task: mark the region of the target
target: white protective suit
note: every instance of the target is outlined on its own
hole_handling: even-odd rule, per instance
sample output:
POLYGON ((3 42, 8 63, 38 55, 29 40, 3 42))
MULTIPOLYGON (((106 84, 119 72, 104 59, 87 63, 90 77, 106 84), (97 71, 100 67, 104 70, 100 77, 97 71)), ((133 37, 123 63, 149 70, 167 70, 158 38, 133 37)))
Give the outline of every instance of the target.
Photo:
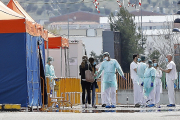
POLYGON ((155 88, 155 104, 158 104, 160 101, 160 93, 162 93, 162 83, 161 79, 162 75, 162 72, 159 68, 158 66, 156 70, 155 84, 156 85, 155 88))
POLYGON ((137 70, 138 80, 139 78, 138 83, 140 87, 139 86, 140 90, 140 96, 139 94, 140 104, 144 104, 145 101, 144 100, 143 88, 144 87, 140 85, 142 84, 144 77, 145 69, 147 68, 147 64, 143 62, 140 62, 137 67, 137 70))
POLYGON ((140 87, 138 83, 138 79, 139 81, 138 77, 137 72, 134 70, 137 69, 138 63, 136 63, 133 61, 130 65, 130 72, 131 78, 133 82, 133 86, 134 98, 134 104, 140 103, 140 99, 139 95, 141 94, 140 91, 140 87))
POLYGON ((103 90, 105 93, 105 101, 106 103, 104 104, 109 105, 111 105, 112 102, 112 105, 116 105, 116 94, 117 86, 116 71, 117 70, 120 75, 123 76, 124 76, 124 74, 121 68, 121 67, 117 61, 118 60, 112 59, 109 60, 111 61, 106 61, 102 62, 102 63, 98 71, 96 79, 97 78, 99 78, 103 70, 104 70, 103 85, 103 90))
POLYGON ((144 89, 144 94, 147 98, 147 101, 148 99, 150 104, 155 104, 155 88, 154 90, 155 86, 155 79, 156 71, 154 67, 148 68, 150 67, 146 68, 144 75, 144 87, 143 85, 144 89), (151 83, 153 83, 153 87, 152 88, 151 83))
MULTIPOLYGON (((104 104, 105 104, 105 92, 103 92, 103 87, 104 89, 103 85, 103 81, 104 71, 102 71, 101 78, 101 103, 104 104)), ((100 64, 96 65, 96 69, 99 69, 102 63, 103 62, 99 63, 100 64)))
POLYGON ((174 82, 177 78, 177 75, 176 64, 172 61, 168 63, 167 68, 167 69, 171 69, 172 70, 168 73, 166 73, 166 78, 168 93, 169 103, 171 104, 175 104, 175 99, 174 86, 174 82))

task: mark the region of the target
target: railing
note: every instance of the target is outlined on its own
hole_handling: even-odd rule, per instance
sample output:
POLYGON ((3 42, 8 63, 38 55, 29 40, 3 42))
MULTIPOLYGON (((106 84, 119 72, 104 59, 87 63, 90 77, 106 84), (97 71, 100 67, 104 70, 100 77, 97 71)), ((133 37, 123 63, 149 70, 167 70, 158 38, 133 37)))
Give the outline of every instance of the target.
POLYGON ((118 73, 116 76, 117 78, 118 90, 124 90, 133 89, 133 83, 129 73, 125 73, 124 76, 127 80, 123 79, 118 73))

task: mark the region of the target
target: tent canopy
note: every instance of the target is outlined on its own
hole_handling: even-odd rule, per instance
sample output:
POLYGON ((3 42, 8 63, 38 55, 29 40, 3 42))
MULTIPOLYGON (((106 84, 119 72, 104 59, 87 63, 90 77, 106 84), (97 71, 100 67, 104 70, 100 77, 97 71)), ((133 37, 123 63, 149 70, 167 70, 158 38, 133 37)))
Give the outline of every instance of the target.
MULTIPOLYGON (((48 48, 53 49, 59 49, 60 47, 64 48, 67 47, 68 49, 69 45, 68 39, 64 38, 60 36, 56 36, 51 33, 48 33, 48 48)), ((45 41, 45 48, 47 48, 47 45, 45 41)))
MULTIPOLYGON (((20 32, 26 32, 30 34, 31 35, 36 36, 40 36, 45 40, 47 41, 48 39, 48 31, 46 30, 44 30, 43 26, 42 26, 34 21, 22 7, 18 2, 19 1, 11 0, 10 0, 7 6, 11 9, 17 14, 24 17, 27 20, 23 23, 25 23, 23 27, 21 29, 25 30, 20 32)), ((19 26, 19 24, 18 25, 17 23, 15 28, 14 26, 15 29, 19 27, 16 26, 19 26)), ((8 21, 7 21, 5 22, 10 22, 8 21)), ((6 23, 5 25, 7 25, 6 23)), ((7 29, 9 29, 8 27, 7 29)))
POLYGON ((23 16, 27 19, 32 22, 35 22, 26 12, 18 2, 14 0, 10 0, 7 6, 14 11, 19 14, 23 16))
POLYGON ((1 15, 0 20, 6 20, 19 19, 23 19, 25 18, 21 15, 20 15, 12 10, 10 9, 0 1, 0 17, 1 15))

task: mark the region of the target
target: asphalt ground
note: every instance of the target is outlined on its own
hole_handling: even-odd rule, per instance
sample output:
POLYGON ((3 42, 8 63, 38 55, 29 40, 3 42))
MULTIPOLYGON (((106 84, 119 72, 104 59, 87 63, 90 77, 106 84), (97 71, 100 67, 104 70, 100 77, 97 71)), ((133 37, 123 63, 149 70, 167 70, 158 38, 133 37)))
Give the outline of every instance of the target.
POLYGON ((147 107, 141 108, 134 108, 134 106, 126 106, 128 105, 122 106, 118 106, 115 108, 104 108, 100 106, 99 105, 96 109, 94 108, 82 108, 81 105, 77 105, 79 106, 73 106, 73 108, 67 107, 58 109, 56 108, 49 108, 42 112, 43 111, 37 111, 35 108, 33 112, 25 112, 25 110, 21 112, 0 112, 0 120, 180 120, 180 105, 176 105, 176 107, 166 107, 165 105, 161 105, 161 108, 154 107, 152 108, 145 108, 147 107))

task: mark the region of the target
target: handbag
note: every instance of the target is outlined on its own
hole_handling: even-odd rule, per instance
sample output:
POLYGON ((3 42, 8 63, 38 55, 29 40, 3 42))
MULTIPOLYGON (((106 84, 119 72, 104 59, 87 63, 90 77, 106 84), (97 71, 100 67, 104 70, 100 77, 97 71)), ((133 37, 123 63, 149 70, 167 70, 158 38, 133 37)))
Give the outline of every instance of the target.
POLYGON ((93 83, 95 81, 93 71, 92 73, 89 69, 89 63, 88 65, 88 70, 85 70, 85 77, 87 82, 89 82, 93 83))

